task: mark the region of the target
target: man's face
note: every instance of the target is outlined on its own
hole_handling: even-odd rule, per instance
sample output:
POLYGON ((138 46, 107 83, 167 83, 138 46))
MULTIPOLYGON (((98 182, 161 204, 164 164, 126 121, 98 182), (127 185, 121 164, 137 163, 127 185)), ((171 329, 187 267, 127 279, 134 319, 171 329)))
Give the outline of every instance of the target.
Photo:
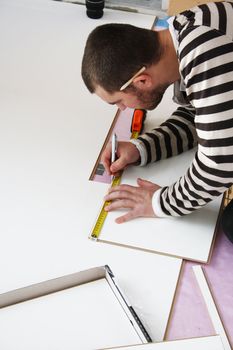
POLYGON ((116 105, 121 111, 128 107, 130 108, 134 108, 151 110, 157 107, 157 105, 161 102, 163 95, 167 88, 168 88, 169 84, 165 84, 163 85, 159 85, 149 90, 140 90, 134 87, 128 92, 121 91, 110 94, 103 89, 103 88, 98 85, 95 92, 97 96, 98 96, 104 101, 110 104, 116 105))

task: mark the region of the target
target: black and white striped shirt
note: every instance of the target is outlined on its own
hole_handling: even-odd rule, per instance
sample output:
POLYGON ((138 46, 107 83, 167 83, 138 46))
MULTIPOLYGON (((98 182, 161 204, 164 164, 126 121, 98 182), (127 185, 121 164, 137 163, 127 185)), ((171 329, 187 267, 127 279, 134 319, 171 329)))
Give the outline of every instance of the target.
POLYGON ((197 151, 192 163, 187 172, 172 185, 164 188, 153 196, 158 199, 153 198, 153 206, 156 214, 160 213, 160 216, 179 216, 191 213, 192 211, 201 207, 218 196, 233 184, 233 4, 229 2, 215 2, 197 6, 174 17, 172 24, 177 38, 177 51, 180 73, 184 86, 183 99, 189 101, 189 105, 180 106, 165 123, 140 137, 135 142, 141 151, 141 158, 145 160, 142 165, 172 156, 194 147, 197 143, 197 151))

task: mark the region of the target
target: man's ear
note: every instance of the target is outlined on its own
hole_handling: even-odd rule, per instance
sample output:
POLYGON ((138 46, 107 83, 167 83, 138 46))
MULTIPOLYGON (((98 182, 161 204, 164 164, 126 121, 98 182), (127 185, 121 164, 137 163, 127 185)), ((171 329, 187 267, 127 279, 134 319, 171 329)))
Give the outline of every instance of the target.
POLYGON ((133 80, 133 85, 137 88, 143 90, 143 89, 147 89, 152 87, 152 79, 150 75, 148 74, 141 74, 133 80))

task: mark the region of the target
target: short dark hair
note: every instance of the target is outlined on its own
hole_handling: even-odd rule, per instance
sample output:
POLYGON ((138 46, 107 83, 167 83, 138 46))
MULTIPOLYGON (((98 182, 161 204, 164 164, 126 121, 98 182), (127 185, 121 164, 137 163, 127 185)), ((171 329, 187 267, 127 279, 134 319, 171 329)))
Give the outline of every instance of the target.
POLYGON ((158 34, 154 31, 133 26, 126 24, 106 24, 96 27, 89 35, 86 44, 82 61, 82 77, 88 89, 91 93, 95 92, 96 86, 100 86, 110 93, 115 92, 143 66, 148 67, 154 63, 158 62, 161 56, 162 50, 159 41, 158 34))

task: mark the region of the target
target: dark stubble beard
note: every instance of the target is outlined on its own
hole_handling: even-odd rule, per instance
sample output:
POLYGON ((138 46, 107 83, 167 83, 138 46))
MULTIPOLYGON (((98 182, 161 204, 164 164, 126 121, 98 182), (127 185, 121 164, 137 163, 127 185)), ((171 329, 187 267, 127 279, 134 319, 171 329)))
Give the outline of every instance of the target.
POLYGON ((141 91, 137 89, 135 89, 135 94, 140 102, 140 108, 142 108, 148 110, 152 110, 156 108, 161 101, 166 90, 170 84, 164 84, 150 91, 141 91))

